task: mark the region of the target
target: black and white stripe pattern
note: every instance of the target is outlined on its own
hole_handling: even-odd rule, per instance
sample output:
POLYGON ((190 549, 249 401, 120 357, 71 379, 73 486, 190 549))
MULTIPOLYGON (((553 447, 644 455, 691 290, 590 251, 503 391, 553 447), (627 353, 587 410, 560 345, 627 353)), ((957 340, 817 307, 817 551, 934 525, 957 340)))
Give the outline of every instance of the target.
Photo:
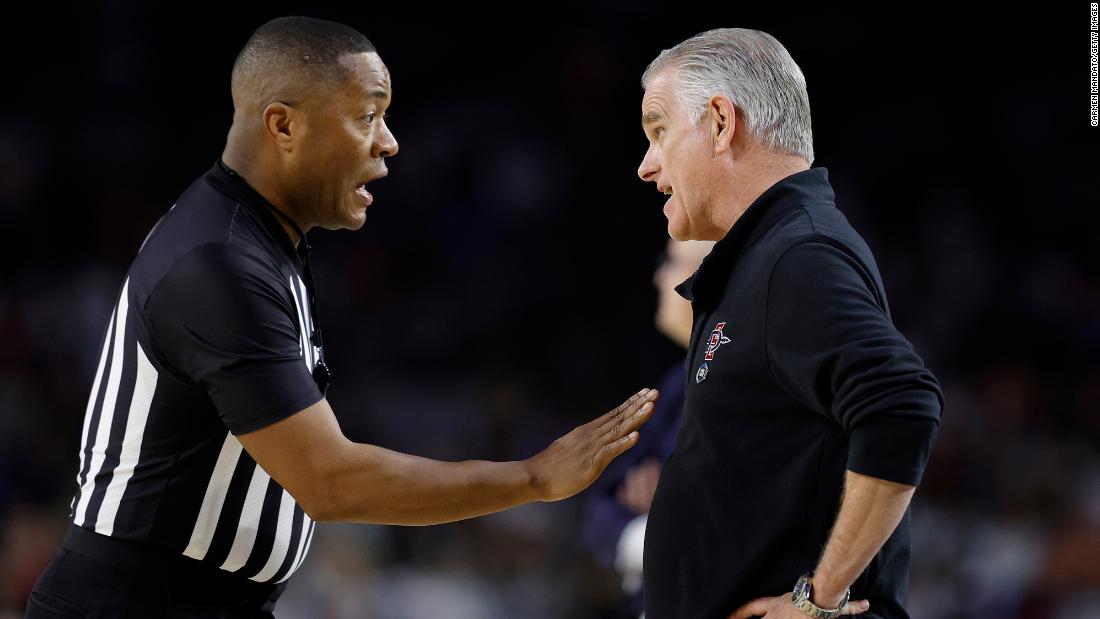
POLYGON ((239 441, 228 431, 208 486, 189 542, 183 554, 195 559, 217 561, 221 569, 234 572, 242 571, 256 582, 283 581, 297 569, 308 550, 315 524, 294 501, 292 497, 264 472, 243 450, 239 441), (224 534, 232 529, 232 540, 224 534))
POLYGON ((128 337, 129 283, 128 279, 124 284, 109 327, 85 417, 82 435, 82 449, 80 453, 79 493, 74 500, 74 522, 108 536, 113 533, 118 509, 128 483, 136 468, 149 411, 158 376, 141 347, 132 336, 128 337), (107 382, 102 385, 103 373, 107 370, 107 382))
MULTIPOLYGON (((126 532, 117 530, 121 512, 128 511, 126 523, 151 511, 136 504, 148 498, 126 494, 134 475, 150 465, 142 452, 151 410, 155 409, 159 374, 135 333, 130 303, 129 279, 124 284, 107 329, 83 423, 77 493, 71 505, 73 523, 105 535, 127 537, 126 532)), ((211 474, 202 494, 194 499, 201 504, 182 554, 260 582, 283 582, 301 565, 312 541, 315 525, 284 488, 278 485, 243 449, 237 438, 227 431, 210 469, 211 474)), ((302 358, 311 372, 316 363, 318 351, 309 340, 312 325, 305 285, 298 276, 287 281, 296 303, 302 358)))

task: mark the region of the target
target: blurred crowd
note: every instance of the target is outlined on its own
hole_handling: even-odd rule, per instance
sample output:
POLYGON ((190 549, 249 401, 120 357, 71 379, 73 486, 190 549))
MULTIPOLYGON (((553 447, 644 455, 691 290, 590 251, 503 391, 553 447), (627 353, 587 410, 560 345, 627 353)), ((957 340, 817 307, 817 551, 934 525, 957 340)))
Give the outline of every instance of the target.
MULTIPOLYGON (((357 440, 442 459, 516 459, 531 456, 560 433, 606 410, 640 387, 653 384, 681 352, 654 330, 653 269, 666 240, 660 198, 634 176, 645 146, 638 124, 641 70, 658 51, 711 26, 734 25, 766 29, 786 44, 808 79, 819 166, 828 167, 841 209, 866 237, 879 262, 896 322, 941 381, 947 403, 934 455, 914 502, 910 614, 916 619, 1083 619, 1100 615, 1100 216, 1095 193, 1100 132, 1088 126, 1084 60, 1064 61, 1086 45, 1063 42, 1087 31, 1087 13, 1032 23, 1033 35, 1008 44, 985 18, 915 21, 904 27, 838 16, 746 15, 655 24, 636 18, 508 29, 368 17, 318 6, 316 16, 346 20, 373 40, 394 76, 393 129, 402 146, 361 231, 313 234, 320 314, 335 382, 329 396, 346 434, 357 440)), ((125 269, 151 224, 219 156, 231 113, 227 75, 237 48, 267 14, 228 16, 215 25, 155 15, 138 3, 122 2, 24 37, 31 53, 4 54, 5 101, 0 121, 0 222, 3 232, 0 369, 0 619, 21 617, 25 597, 61 539, 74 486, 81 421, 103 331, 125 269)), ((579 534, 581 499, 534 505, 476 520, 429 528, 324 525, 279 606, 281 618, 614 618, 626 616, 618 576, 595 560, 579 534)))

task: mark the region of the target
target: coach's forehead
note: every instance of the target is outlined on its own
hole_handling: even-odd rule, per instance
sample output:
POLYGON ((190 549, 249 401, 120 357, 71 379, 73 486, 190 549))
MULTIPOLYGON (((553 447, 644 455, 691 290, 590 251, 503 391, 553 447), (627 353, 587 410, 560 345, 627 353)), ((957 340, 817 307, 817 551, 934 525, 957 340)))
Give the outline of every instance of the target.
POLYGON ((663 120, 667 121, 678 109, 678 100, 676 96, 676 90, 678 86, 678 76, 676 70, 670 67, 656 73, 647 83, 642 101, 642 126, 646 127, 663 120))

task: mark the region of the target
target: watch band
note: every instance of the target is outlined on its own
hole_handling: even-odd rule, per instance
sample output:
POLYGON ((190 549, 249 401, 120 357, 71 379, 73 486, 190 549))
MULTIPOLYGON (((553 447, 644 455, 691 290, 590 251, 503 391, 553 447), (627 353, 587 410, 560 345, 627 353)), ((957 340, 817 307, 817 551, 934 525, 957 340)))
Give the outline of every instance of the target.
POLYGON ((800 577, 792 592, 792 602, 795 608, 808 616, 820 619, 834 619, 840 616, 850 598, 851 592, 850 587, 845 593, 844 597, 835 609, 824 609, 819 607, 811 601, 812 589, 812 571, 800 577))

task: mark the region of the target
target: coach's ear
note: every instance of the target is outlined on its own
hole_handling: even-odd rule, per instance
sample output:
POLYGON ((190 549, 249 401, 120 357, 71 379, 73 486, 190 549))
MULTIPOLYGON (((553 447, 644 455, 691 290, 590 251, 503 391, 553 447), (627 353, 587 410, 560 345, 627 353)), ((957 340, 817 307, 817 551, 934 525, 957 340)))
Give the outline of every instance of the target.
POLYGON ((737 125, 736 108, 728 96, 721 94, 716 94, 708 101, 707 108, 702 121, 706 123, 714 148, 714 155, 726 154, 731 148, 737 125))

